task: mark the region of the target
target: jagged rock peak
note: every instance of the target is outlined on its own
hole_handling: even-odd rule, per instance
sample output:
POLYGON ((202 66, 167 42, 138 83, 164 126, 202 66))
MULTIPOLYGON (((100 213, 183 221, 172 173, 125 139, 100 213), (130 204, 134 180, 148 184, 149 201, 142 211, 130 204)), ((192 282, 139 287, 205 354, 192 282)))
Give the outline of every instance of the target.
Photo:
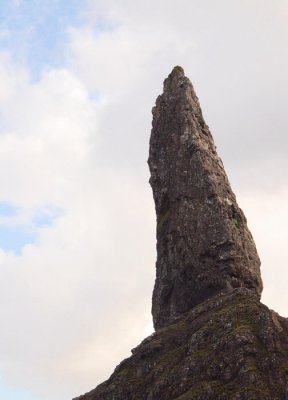
POLYGON ((242 210, 238 207, 235 196, 232 191, 221 160, 217 154, 211 133, 203 118, 198 99, 190 81, 185 75, 182 67, 176 66, 165 81, 163 94, 157 98, 156 105, 153 109, 153 119, 148 162, 151 174, 150 183, 153 190, 157 219, 157 249, 156 278, 152 302, 152 310, 154 325, 156 329, 170 324, 176 317, 216 294, 238 287, 245 287, 253 292, 260 298, 262 287, 260 271, 260 262, 255 245, 242 210))

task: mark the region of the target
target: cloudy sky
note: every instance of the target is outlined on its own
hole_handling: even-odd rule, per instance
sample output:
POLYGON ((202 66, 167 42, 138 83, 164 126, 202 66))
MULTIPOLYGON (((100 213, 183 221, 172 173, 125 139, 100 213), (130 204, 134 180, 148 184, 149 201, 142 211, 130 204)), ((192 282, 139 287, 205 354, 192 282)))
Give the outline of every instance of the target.
POLYGON ((288 82, 288 0, 148 0, 144 2, 130 0, 1 0, 0 11, 0 317, 0 397, 6 400, 57 400, 70 399, 94 387, 109 376, 115 367, 151 330, 150 306, 155 270, 155 218, 147 164, 152 107, 166 77, 174 65, 181 65, 193 83, 240 205, 244 209, 261 257, 264 285, 263 302, 283 315, 288 316, 287 268, 288 218, 288 118, 287 114, 288 82))

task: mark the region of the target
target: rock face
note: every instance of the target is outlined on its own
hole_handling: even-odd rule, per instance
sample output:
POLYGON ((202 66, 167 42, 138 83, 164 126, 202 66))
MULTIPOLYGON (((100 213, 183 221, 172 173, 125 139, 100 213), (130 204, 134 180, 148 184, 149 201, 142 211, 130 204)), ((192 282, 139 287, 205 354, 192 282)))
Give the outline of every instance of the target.
POLYGON ((269 309, 260 302, 262 287, 259 258, 243 213, 238 206, 217 153, 209 130, 203 119, 198 100, 191 84, 180 67, 175 67, 164 83, 164 92, 157 100, 153 113, 154 118, 150 144, 149 164, 157 217, 157 246, 156 281, 154 290, 152 311, 156 332, 131 351, 133 356, 121 362, 109 379, 90 392, 77 398, 79 400, 288 400, 288 321, 269 309))
POLYGON ((152 311, 155 329, 162 327, 172 322, 174 318, 217 293, 239 287, 245 287, 256 293, 260 297, 262 286, 260 271, 260 262, 252 236, 247 227, 245 216, 237 204, 235 196, 231 189, 221 160, 217 155, 215 146, 208 127, 204 121, 198 99, 189 80, 181 67, 175 67, 164 83, 164 92, 158 98, 153 111, 153 126, 150 142, 149 167, 157 217, 157 249, 156 280, 153 296, 152 311))

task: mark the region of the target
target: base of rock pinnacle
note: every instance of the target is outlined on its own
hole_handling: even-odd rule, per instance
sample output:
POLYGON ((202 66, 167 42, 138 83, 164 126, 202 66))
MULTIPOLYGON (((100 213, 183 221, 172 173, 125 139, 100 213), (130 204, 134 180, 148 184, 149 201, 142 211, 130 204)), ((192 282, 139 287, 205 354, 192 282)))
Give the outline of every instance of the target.
POLYGON ((144 340, 138 347, 132 350, 132 356, 121 363, 109 379, 90 392, 73 400, 243 400, 284 400, 288 398, 288 321, 266 307, 248 289, 240 288, 214 297, 177 318, 173 324, 159 330, 153 335, 144 340))

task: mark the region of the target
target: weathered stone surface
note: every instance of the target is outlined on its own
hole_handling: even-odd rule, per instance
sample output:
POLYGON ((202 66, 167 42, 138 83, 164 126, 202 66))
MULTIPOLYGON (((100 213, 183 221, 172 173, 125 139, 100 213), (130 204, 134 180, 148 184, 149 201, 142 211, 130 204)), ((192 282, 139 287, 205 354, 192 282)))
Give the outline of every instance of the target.
POLYGON ((214 295, 232 288, 245 287, 256 293, 260 297, 262 286, 260 271, 260 262, 252 236, 247 227, 245 216, 237 204, 235 196, 231 189, 221 160, 217 155, 215 146, 208 127, 204 121, 198 99, 191 84, 181 67, 175 67, 164 83, 164 92, 157 100, 153 112, 153 125, 150 142, 149 164, 151 175, 150 182, 153 190, 157 219, 157 249, 156 280, 153 295, 152 311, 155 329, 162 327, 172 322, 177 316, 214 295))
POLYGON ((157 100, 153 113, 154 117, 150 146, 149 164, 157 217, 157 274, 153 297, 152 310, 156 332, 131 351, 133 356, 121 362, 109 379, 90 392, 73 400, 288 400, 288 321, 269 309, 260 302, 262 287, 259 258, 244 216, 237 203, 216 150, 209 130, 203 119, 198 100, 190 82, 180 67, 175 67, 164 83, 164 93, 157 100))
POLYGON ((80 396, 77 400, 275 400, 284 400, 288 398, 288 322, 259 302, 257 295, 245 288, 238 288, 215 296, 176 318, 172 324, 156 331, 156 333, 146 339, 136 348, 132 350, 133 355, 121 363, 110 378, 86 395, 80 396))

